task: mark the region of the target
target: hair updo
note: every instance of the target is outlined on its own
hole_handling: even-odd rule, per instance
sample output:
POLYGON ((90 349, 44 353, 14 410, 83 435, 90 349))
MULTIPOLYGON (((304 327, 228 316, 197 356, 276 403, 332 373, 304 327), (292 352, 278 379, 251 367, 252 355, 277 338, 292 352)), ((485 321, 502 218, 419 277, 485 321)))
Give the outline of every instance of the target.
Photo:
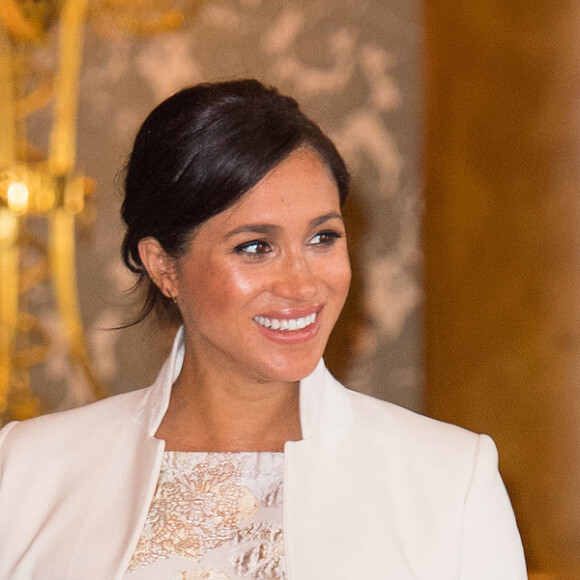
POLYGON ((179 257, 185 250, 195 228, 235 203, 270 171, 300 146, 308 146, 318 154, 335 178, 342 205, 348 193, 349 175, 344 162, 333 143, 318 126, 304 115, 293 98, 281 95, 275 88, 269 88, 254 79, 200 84, 180 91, 163 102, 150 113, 138 132, 126 170, 124 199, 121 213, 127 228, 122 246, 122 257, 128 268, 138 276, 136 286, 145 289, 145 301, 140 315, 133 323, 141 321, 154 309, 174 321, 180 321, 179 309, 153 283, 141 261, 138 250, 139 240, 150 236, 156 238, 170 256, 179 257))

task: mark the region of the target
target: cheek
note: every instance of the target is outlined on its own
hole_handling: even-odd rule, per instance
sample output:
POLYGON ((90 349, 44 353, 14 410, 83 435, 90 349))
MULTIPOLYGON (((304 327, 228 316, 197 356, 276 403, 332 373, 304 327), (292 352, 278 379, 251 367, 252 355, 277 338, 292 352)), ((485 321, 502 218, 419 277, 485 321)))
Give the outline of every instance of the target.
POLYGON ((229 292, 240 297, 253 294, 261 285, 261 279, 260 272, 256 270, 247 271, 249 270, 246 268, 230 268, 224 277, 223 284, 229 284, 229 292))
POLYGON ((326 278, 328 284, 335 293, 345 299, 350 286, 352 273, 349 259, 346 253, 339 256, 331 263, 328 266, 325 278, 326 278))
POLYGON ((223 314, 227 311, 230 313, 244 302, 244 298, 251 296, 259 285, 259 278, 249 272, 226 265, 209 261, 190 271, 188 276, 183 279, 183 287, 182 296, 187 297, 188 305, 195 317, 205 316, 203 314, 223 314))

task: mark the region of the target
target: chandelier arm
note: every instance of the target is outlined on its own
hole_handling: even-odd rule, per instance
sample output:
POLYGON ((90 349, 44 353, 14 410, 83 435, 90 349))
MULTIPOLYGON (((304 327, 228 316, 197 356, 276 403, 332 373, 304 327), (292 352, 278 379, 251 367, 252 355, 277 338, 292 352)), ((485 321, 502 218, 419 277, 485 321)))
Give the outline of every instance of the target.
POLYGON ((104 398, 107 394, 95 376, 87 352, 80 313, 75 266, 75 216, 64 208, 59 208, 54 211, 50 217, 49 224, 49 247, 50 265, 55 295, 62 321, 64 333, 67 339, 72 362, 79 364, 88 376, 95 398, 104 398))
POLYGON ((20 41, 36 41, 40 39, 42 35, 42 30, 40 26, 26 18, 21 8, 15 0, 3 0, 0 3, 0 20, 4 25, 11 35, 20 41))
POLYGON ((49 157, 49 168, 53 175, 65 175, 73 170, 76 159, 76 124, 78 104, 79 80, 82 57, 86 4, 86 0, 67 0, 64 5, 60 23, 59 42, 59 59, 60 65, 55 79, 54 90, 54 117, 53 128, 50 136, 49 157))
POLYGON ((18 322, 19 296, 18 282, 19 260, 19 253, 18 238, 19 226, 18 217, 6 208, 0 206, 0 416, 7 408, 13 364, 13 351, 18 322))

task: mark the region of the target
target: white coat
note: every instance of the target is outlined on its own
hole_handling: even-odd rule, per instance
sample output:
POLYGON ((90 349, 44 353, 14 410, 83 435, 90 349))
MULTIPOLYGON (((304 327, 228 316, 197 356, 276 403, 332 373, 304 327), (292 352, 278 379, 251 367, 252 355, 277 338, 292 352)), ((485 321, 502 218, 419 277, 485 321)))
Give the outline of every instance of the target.
MULTIPOLYGON (((300 385, 300 411, 303 439, 285 445, 284 531, 289 580, 525 580, 526 574, 522 547, 511 506, 497 468, 497 454, 492 439, 418 415, 399 407, 348 390, 333 379, 322 363, 300 385)), ((165 443, 153 437, 168 405, 172 382, 180 370, 183 357, 182 332, 178 333, 172 353, 152 387, 116 396, 81 408, 8 425, 0 433, 0 578, 4 580, 112 580, 123 577, 143 527, 156 486, 165 443)))

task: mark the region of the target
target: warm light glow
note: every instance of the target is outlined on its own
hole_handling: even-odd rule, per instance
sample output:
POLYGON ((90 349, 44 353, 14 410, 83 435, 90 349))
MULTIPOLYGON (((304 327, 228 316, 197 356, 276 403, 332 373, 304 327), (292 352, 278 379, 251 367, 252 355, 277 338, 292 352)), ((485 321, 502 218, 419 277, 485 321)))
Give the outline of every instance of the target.
MULTIPOLYGON (((12 213, 5 208, 0 207, 0 244, 13 244, 18 232, 18 218, 12 213)), ((3 271, 1 275, 5 275, 3 271)))
POLYGON ((21 182, 13 182, 8 186, 7 193, 7 198, 8 206, 14 213, 23 213, 28 206, 29 198, 29 191, 27 185, 21 182))

